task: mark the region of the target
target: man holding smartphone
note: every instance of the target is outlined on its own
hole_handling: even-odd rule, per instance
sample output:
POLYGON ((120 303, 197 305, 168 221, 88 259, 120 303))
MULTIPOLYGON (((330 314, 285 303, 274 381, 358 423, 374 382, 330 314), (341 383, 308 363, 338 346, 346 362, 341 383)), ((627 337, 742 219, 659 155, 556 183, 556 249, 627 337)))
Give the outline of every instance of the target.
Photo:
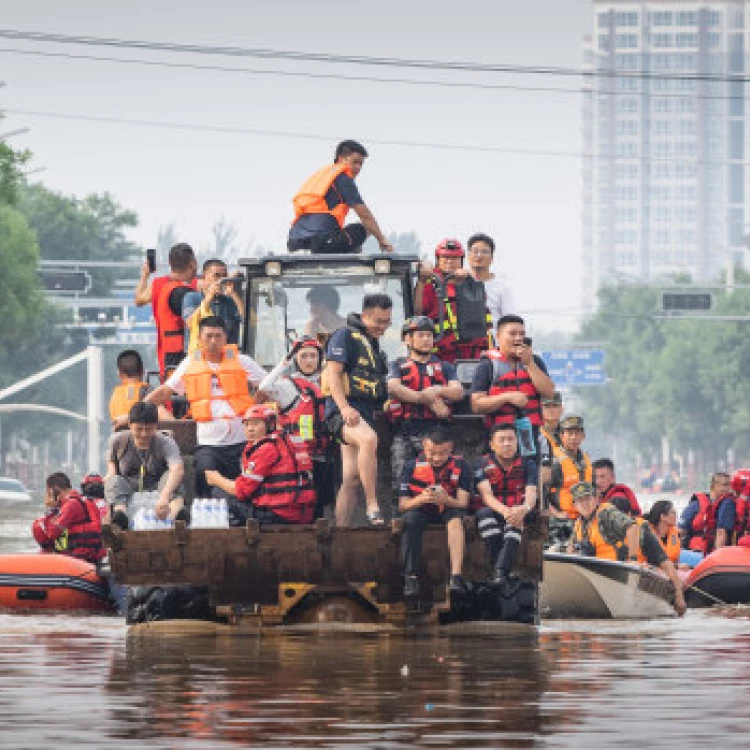
POLYGON ((539 431, 542 424, 541 398, 553 398, 555 387, 541 358, 533 354, 531 340, 526 336, 524 319, 515 315, 505 315, 497 322, 497 348, 490 350, 483 355, 474 374, 471 390, 472 412, 486 416, 487 427, 491 428, 497 424, 514 424, 519 432, 519 444, 523 439, 521 425, 527 423, 532 429, 534 446, 538 446, 539 431))
POLYGON ((213 258, 204 262, 202 269, 201 291, 190 292, 185 295, 182 306, 182 316, 189 331, 188 353, 192 353, 198 346, 198 335, 200 320, 213 315, 223 320, 226 327, 227 341, 228 345, 237 345, 243 316, 243 302, 239 293, 239 278, 229 278, 227 264, 219 259, 213 258))

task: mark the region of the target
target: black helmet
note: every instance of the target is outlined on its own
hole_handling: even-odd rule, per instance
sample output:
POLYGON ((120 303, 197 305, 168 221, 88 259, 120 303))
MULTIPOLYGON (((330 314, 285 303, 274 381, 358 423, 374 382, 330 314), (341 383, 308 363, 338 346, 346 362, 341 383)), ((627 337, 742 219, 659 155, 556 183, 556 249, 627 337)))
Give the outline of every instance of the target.
POLYGON ((403 340, 408 333, 412 333, 418 331, 429 331, 433 333, 435 332, 435 324, 428 316, 413 316, 404 321, 401 331, 403 340))

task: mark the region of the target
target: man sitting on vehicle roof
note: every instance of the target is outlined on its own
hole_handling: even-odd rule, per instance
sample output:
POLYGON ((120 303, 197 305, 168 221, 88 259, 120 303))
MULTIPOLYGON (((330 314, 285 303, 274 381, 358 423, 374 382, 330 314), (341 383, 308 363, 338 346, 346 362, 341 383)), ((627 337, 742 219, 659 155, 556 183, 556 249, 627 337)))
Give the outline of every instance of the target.
POLYGON ((206 480, 210 485, 218 487, 230 496, 230 523, 237 526, 249 518, 254 518, 262 523, 277 524, 306 524, 312 521, 316 498, 311 459, 304 444, 294 443, 285 432, 277 429, 277 411, 268 405, 260 404, 249 408, 244 415, 243 422, 247 443, 243 453, 241 474, 234 479, 229 479, 212 470, 206 470, 206 480))
POLYGON ((387 294, 367 294, 362 301, 362 314, 349 314, 346 327, 335 332, 328 343, 322 387, 326 400, 326 422, 330 434, 341 443, 342 469, 342 482, 336 501, 336 524, 343 527, 350 526, 360 483, 364 489, 367 518, 372 525, 381 525, 385 522, 377 498, 377 451, 378 439, 375 430, 375 416, 386 400, 388 364, 386 354, 380 350, 379 340, 391 325, 393 302, 387 294))
POLYGON ((135 493, 158 491, 159 495, 154 511, 157 519, 170 519, 185 518, 185 514, 179 515, 184 505, 182 483, 184 475, 184 466, 177 443, 166 433, 157 431, 158 415, 157 407, 152 403, 137 402, 131 409, 129 415, 129 429, 113 434, 107 447, 107 473, 104 483, 104 497, 112 507, 113 522, 123 528, 128 528, 128 508, 135 493))
POLYGON ((452 592, 461 592, 464 588, 462 573, 465 544, 465 537, 462 519, 468 506, 473 484, 471 471, 466 461, 453 454, 454 441, 449 429, 443 425, 436 425, 423 440, 423 452, 417 459, 406 464, 401 477, 399 508, 404 520, 404 531, 402 547, 405 581, 404 594, 407 598, 419 596, 418 575, 421 568, 422 537, 428 525, 435 522, 446 526, 451 572, 449 585, 452 592))
POLYGON ((291 252, 302 249, 309 249, 313 253, 344 253, 359 252, 368 235, 374 236, 382 251, 392 252, 393 248, 381 230, 375 218, 362 199, 354 181, 360 172, 368 152, 359 142, 345 139, 336 146, 334 164, 324 167, 307 179, 294 197, 295 218, 289 233, 288 248, 291 252), (346 216, 350 209, 354 210, 361 222, 345 225, 346 216))
POLYGON ((101 539, 101 515, 95 500, 83 497, 78 491, 73 490, 69 477, 60 471, 47 476, 44 495, 45 515, 32 523, 33 536, 44 552, 52 552, 64 554, 94 563, 101 561, 107 555, 101 539))

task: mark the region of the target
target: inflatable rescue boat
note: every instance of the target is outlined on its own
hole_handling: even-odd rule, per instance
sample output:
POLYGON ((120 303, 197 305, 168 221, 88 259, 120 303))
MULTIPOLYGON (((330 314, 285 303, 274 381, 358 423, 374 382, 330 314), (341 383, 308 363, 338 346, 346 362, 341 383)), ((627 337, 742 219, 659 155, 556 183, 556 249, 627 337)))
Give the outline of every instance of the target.
POLYGON ((55 612, 68 611, 91 612, 113 612, 113 607, 110 599, 108 583, 99 576, 93 564, 62 554, 0 554, 0 611, 11 612, 55 612))
POLYGON ((750 547, 728 546, 712 552, 692 570, 685 583, 685 596, 688 607, 696 608, 727 604, 750 604, 750 547))
POLYGON ((571 554, 546 551, 544 555, 543 579, 540 592, 541 600, 540 608, 543 619, 645 619, 676 616, 672 604, 674 594, 671 582, 660 570, 633 564, 571 554))

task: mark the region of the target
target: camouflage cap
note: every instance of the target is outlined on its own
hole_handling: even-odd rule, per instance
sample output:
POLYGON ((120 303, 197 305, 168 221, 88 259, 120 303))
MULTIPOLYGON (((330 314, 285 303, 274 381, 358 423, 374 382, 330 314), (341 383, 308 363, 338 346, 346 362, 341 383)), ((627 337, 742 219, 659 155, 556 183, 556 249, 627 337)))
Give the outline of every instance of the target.
POLYGON ((570 415, 563 418, 560 423, 560 430, 563 431, 567 429, 577 429, 584 430, 584 422, 582 417, 577 415, 570 415))
POLYGON ((571 487, 571 494, 574 501, 590 496, 594 496, 594 488, 591 483, 583 481, 575 484, 571 487))
POLYGON ((546 406, 553 405, 562 405, 562 393, 556 390, 551 398, 542 398, 542 405, 546 406))

